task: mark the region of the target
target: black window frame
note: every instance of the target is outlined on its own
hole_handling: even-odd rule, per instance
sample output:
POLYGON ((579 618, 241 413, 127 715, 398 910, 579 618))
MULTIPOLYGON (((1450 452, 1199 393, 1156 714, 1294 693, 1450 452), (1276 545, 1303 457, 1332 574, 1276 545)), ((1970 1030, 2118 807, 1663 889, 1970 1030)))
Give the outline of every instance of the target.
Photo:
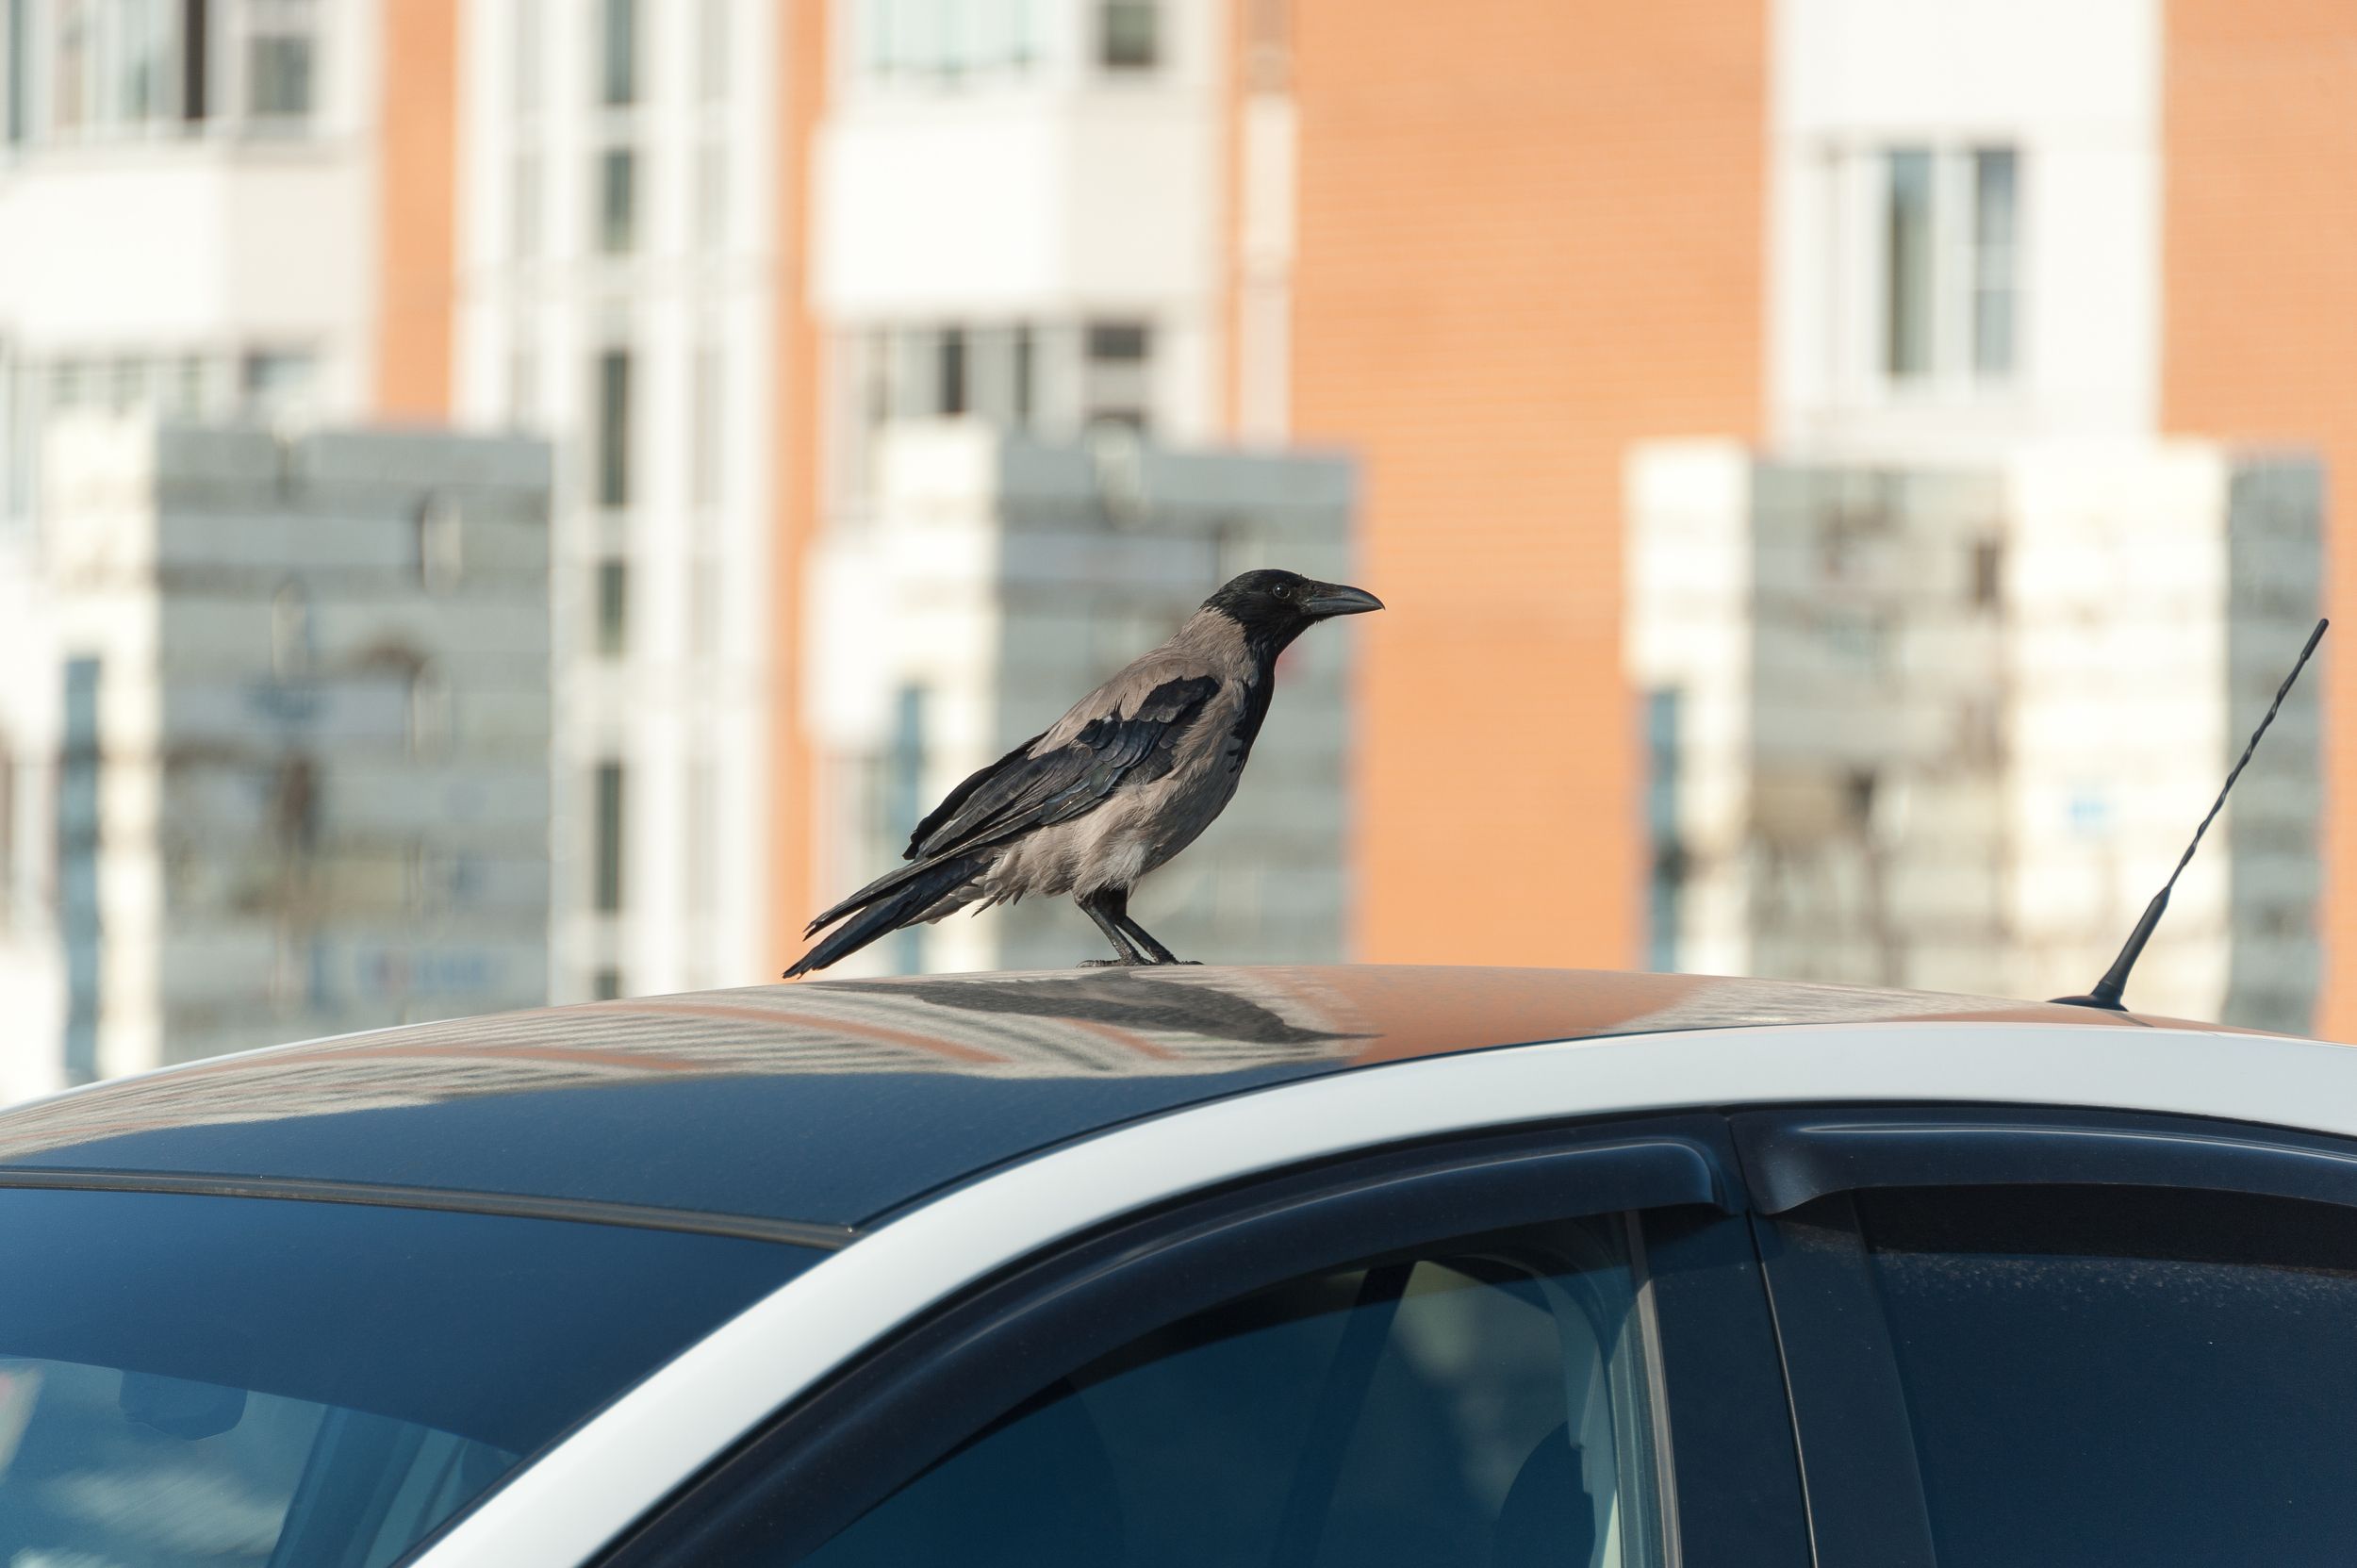
POLYGON ((1750 1219, 1772 1305, 1805 1484, 1816 1568, 1937 1568, 1934 1537, 1910 1415, 1855 1195, 1925 1188, 2099 1186, 2235 1194, 2357 1208, 2357 1142, 2301 1131, 2169 1114, 1953 1105, 1803 1108, 1736 1113, 1729 1123, 1753 1206, 1750 1219))
POLYGON ((1152 1328, 1315 1269, 1601 1214, 1634 1213, 1640 1313, 1650 1323, 1654 1408, 1664 1429, 1662 1501, 1687 1568, 1806 1568, 1807 1536, 1790 1421, 1764 1289, 1742 1215, 1744 1201, 1723 1117, 1703 1114, 1582 1122, 1454 1138, 1346 1157, 1237 1182, 1112 1225, 1014 1263, 896 1332, 793 1404, 698 1476, 597 1560, 610 1568, 681 1568, 720 1558, 739 1525, 766 1518, 790 1520, 791 1537, 765 1536, 772 1560, 789 1561, 816 1546, 1038 1387, 1152 1328))

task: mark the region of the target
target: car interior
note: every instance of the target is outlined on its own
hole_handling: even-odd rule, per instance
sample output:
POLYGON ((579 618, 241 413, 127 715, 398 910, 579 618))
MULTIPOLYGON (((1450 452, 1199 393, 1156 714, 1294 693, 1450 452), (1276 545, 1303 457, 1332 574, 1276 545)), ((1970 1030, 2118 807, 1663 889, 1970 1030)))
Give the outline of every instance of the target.
POLYGON ((1603 1219, 1460 1247, 1424 1250, 1289 1281, 1162 1327, 1047 1385, 929 1468, 804 1560, 833 1567, 928 1560, 997 1564, 1081 1561, 1138 1568, 1220 1563, 1332 1568, 1392 1564, 1613 1568, 1659 1560, 1660 1523, 1639 1323, 1621 1221, 1603 1219))

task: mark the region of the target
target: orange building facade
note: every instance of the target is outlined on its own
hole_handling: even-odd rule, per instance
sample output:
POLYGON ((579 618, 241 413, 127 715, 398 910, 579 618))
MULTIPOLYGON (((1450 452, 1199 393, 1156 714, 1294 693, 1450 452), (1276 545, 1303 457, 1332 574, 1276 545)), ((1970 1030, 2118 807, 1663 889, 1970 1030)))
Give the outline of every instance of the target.
POLYGON ((1622 471, 1633 438, 1697 433, 1752 438, 1761 424, 1765 12, 1756 0, 1693 0, 1612 11, 1502 0, 1442 8, 1395 0, 1301 0, 1295 18, 1300 182, 1293 407, 1298 436, 1351 449, 1361 459, 1364 573, 1394 607, 1368 626, 1359 762, 1358 942, 1367 960, 1625 966, 1638 957, 1641 867, 1637 707, 1622 673, 1622 471))
MULTIPOLYGON (((2166 43, 2164 323, 2161 419, 2166 430, 2314 450, 2326 462, 2326 604, 2338 614, 2357 601, 2357 551, 2348 539, 2357 485, 2357 9, 2324 0, 2168 0, 2166 43)), ((2357 1038, 2357 647, 2345 627, 2322 647, 2328 807, 2322 884, 2323 983, 2316 1029, 2334 1038, 2357 1038)))

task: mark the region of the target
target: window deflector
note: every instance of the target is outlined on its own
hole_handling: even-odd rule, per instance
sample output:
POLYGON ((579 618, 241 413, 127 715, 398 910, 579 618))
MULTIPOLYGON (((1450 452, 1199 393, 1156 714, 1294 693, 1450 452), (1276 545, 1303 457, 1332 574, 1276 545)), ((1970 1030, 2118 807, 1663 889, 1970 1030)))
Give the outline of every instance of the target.
POLYGON ((2357 1207, 2357 1154, 2345 1144, 2312 1134, 2168 1116, 2024 1109, 1999 1111, 1800 1111, 1742 1114, 1730 1118, 1755 1207, 1759 1213, 1781 1214, 1827 1195, 1886 1187, 2086 1183, 2174 1186, 2320 1201, 2357 1207))
POLYGON ((1450 1145, 1384 1150, 1263 1180, 1232 1194, 1209 1196, 1163 1216, 1148 1216, 1028 1262, 893 1339, 794 1405, 602 1561, 612 1566, 684 1563, 770 1505, 792 1508, 791 1532, 764 1547, 776 1560, 790 1561, 826 1540, 915 1472, 1056 1375, 1116 1347, 1146 1327, 1174 1320, 1265 1283, 1468 1230, 1468 1214, 1497 1232, 1606 1213, 1683 1207, 1741 1212, 1739 1190, 1725 1168, 1722 1118, 1690 1114, 1587 1131, 1555 1128, 1477 1137, 1450 1145), (988 1344, 1056 1347, 1052 1367, 1028 1355, 990 1354, 988 1344))

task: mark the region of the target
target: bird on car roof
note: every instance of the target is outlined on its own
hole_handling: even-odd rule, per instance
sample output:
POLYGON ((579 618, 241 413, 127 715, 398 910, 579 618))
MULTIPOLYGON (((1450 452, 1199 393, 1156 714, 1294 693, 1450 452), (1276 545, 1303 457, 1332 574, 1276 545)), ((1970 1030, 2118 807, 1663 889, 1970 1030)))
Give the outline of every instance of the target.
POLYGON ((1361 589, 1277 569, 1240 574, 1213 594, 1169 637, 1074 704, 1057 722, 965 780, 916 826, 899 867, 815 917, 805 935, 833 928, 785 972, 788 979, 827 967, 893 931, 1029 896, 1071 896, 1102 932, 1116 956, 1093 963, 1135 966, 1182 962, 1127 913, 1131 888, 1194 841, 1230 801, 1270 705, 1277 655, 1320 619, 1382 609, 1380 600, 1361 589))

